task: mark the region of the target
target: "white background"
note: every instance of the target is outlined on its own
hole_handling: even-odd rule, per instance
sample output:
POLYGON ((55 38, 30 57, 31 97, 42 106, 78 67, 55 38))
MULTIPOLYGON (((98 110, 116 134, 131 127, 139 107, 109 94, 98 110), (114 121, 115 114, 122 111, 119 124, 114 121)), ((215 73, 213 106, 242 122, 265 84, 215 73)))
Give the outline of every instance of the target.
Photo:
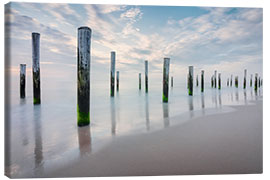
MULTIPOLYGON (((180 178, 183 179, 205 179, 209 180, 214 179, 249 179, 270 179, 270 172, 269 157, 270 151, 269 144, 270 124, 269 111, 267 112, 269 105, 269 96, 268 91, 270 94, 269 87, 269 75, 270 71, 266 71, 269 66, 269 50, 270 52, 269 43, 269 39, 270 30, 269 25, 270 21, 269 17, 270 11, 270 5, 269 0, 165 0, 97 0, 78 0, 74 1, 70 0, 54 0, 53 3, 74 3, 91 4, 119 4, 142 5, 166 5, 189 6, 201 6, 224 7, 263 7, 263 48, 264 46, 263 55, 263 59, 264 95, 264 101, 263 132, 264 136, 263 149, 264 150, 263 157, 263 174, 243 175, 208 175, 186 176, 166 176, 144 177, 112 177, 90 178, 94 180, 120 179, 143 179, 141 180, 150 179, 158 179, 156 180, 164 179, 175 180, 180 178)), ((0 152, 0 177, 4 179, 9 179, 4 176, 4 4, 10 2, 5 0, 1 2, 0 10, 1 12, 1 45, 0 52, 1 50, 2 59, 0 62, 0 77, 1 85, 0 92, 1 106, 0 110, 1 120, 0 127, 1 125, 0 134, 1 139, 0 152)), ((25 1, 15 0, 18 2, 49 2, 51 1, 33 0, 23 0, 25 1)), ((78 178, 68 178, 71 179, 80 179, 78 178)))

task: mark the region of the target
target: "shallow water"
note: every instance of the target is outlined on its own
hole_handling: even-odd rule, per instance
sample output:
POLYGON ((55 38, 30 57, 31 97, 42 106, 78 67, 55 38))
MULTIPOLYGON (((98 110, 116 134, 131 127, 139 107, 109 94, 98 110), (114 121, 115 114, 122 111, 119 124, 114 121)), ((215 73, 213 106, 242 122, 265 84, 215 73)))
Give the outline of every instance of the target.
POLYGON ((205 92, 201 93, 199 87, 194 87, 194 96, 188 96, 185 85, 177 85, 169 90, 169 103, 162 103, 162 91, 160 86, 150 86, 147 94, 142 86, 142 90, 125 87, 115 94, 115 98, 109 97, 109 87, 99 86, 91 86, 90 117, 91 125, 86 127, 78 128, 76 124, 77 116, 76 105, 76 86, 71 86, 69 82, 62 82, 60 86, 52 85, 47 86, 45 81, 42 87, 42 96, 41 105, 33 105, 32 100, 31 88, 28 88, 25 99, 20 99, 18 89, 11 89, 10 94, 11 99, 10 104, 10 118, 9 122, 10 128, 8 132, 10 139, 10 162, 6 163, 7 173, 14 177, 39 177, 44 175, 51 170, 94 153, 115 138, 120 136, 151 132, 186 122, 191 118, 212 113, 225 112, 232 110, 226 105, 242 105, 249 104, 251 100, 256 100, 262 98, 262 88, 255 93, 253 88, 248 87, 245 91, 241 88, 228 87, 224 87, 220 90, 206 87, 205 92), (178 121, 171 121, 169 117, 182 116, 178 121))

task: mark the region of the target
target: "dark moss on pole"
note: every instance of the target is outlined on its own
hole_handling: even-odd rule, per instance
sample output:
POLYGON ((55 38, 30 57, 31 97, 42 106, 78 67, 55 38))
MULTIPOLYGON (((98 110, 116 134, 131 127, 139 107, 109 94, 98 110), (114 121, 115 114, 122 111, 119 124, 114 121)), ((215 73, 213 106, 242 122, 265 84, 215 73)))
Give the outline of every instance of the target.
POLYGON ((41 89, 40 84, 40 34, 38 33, 33 32, 32 35, 32 63, 33 81, 33 103, 36 104, 40 104, 41 102, 41 98, 40 93, 41 89))
POLYGON ((164 58, 163 71, 163 102, 168 102, 169 84, 169 70, 170 62, 170 58, 164 58))
POLYGON ((20 64, 20 98, 25 98, 25 92, 26 76, 26 64, 20 64))
POLYGON ((89 124, 90 122, 90 71, 91 48, 90 50, 91 44, 91 29, 87 27, 82 27, 78 28, 78 32, 77 59, 77 125, 80 126, 84 126, 89 124))

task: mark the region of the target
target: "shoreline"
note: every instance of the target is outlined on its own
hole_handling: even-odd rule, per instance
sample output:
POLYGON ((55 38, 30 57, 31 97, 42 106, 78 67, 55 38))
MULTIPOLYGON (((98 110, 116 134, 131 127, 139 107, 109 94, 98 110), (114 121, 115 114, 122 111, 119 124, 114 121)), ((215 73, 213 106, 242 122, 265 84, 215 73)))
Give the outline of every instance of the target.
MULTIPOLYGON (((214 174, 229 174, 262 173, 262 100, 252 101, 250 105, 236 105, 228 106, 236 110, 235 111, 208 115, 193 118, 182 124, 176 125, 160 130, 147 133, 119 137, 113 140, 99 151, 88 155, 78 161, 42 175, 39 177, 81 177, 104 176, 139 176, 162 175, 179 175, 214 174)), ((170 118, 172 120, 177 120, 178 116, 170 118)))

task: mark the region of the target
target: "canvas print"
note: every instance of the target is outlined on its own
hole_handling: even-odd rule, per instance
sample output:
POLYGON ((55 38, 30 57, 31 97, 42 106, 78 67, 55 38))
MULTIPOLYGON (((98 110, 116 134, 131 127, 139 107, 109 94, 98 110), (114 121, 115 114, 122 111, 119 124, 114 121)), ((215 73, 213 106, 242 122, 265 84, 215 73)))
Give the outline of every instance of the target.
POLYGON ((239 174, 262 173, 263 81, 262 64, 263 8, 165 6, 119 5, 36 3, 12 2, 5 5, 5 175, 12 178, 69 177, 126 176, 189 175, 218 174, 239 174))

